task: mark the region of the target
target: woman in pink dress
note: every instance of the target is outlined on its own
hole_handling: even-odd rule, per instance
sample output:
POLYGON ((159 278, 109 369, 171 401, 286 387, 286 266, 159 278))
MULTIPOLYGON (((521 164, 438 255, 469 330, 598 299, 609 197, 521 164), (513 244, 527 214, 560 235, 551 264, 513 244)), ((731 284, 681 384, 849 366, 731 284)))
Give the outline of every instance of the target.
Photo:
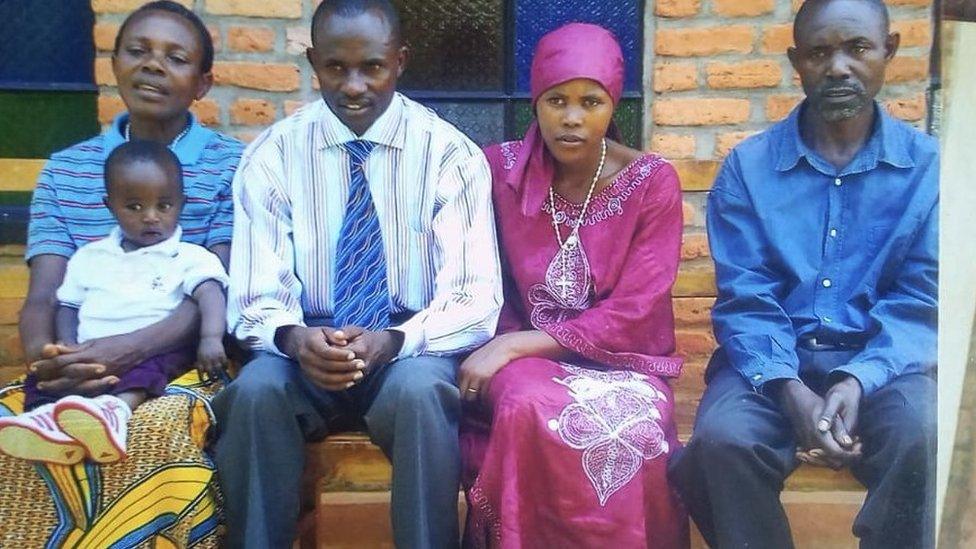
POLYGON ((596 25, 572 23, 545 35, 537 47, 532 65, 531 91, 536 117, 523 140, 489 147, 486 152, 493 173, 493 196, 506 276, 506 300, 496 337, 462 363, 458 383, 468 408, 461 434, 469 518, 464 538, 466 547, 688 547, 687 518, 665 476, 668 457, 678 447, 669 379, 679 375, 682 361, 672 355, 675 347, 670 291, 676 276, 682 227, 680 186, 674 169, 659 156, 641 153, 617 142, 611 115, 622 93, 623 57, 613 34, 596 25))

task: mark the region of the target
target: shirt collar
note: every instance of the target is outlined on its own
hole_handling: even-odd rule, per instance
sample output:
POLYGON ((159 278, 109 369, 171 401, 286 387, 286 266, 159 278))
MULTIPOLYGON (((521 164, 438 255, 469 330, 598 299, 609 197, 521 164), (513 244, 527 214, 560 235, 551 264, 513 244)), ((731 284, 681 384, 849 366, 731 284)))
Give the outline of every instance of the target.
POLYGON ((911 149, 905 132, 899 127, 899 123, 889 115, 875 102, 873 107, 876 115, 871 135, 866 143, 847 166, 840 173, 803 142, 799 127, 800 115, 807 102, 804 101, 794 109, 784 121, 777 125, 775 138, 778 143, 778 156, 776 171, 787 171, 795 167, 801 158, 805 158, 812 167, 830 175, 844 175, 868 171, 875 168, 880 161, 899 168, 914 168, 915 163, 911 156, 911 149))
POLYGON ((403 96, 397 92, 393 97, 388 107, 367 130, 362 136, 358 136, 341 121, 321 98, 318 102, 318 118, 317 122, 320 128, 318 145, 320 149, 333 146, 338 146, 350 141, 365 140, 378 144, 402 150, 404 144, 405 134, 404 112, 405 108, 403 96))
POLYGON ((144 255, 150 254, 174 257, 178 251, 178 247, 182 237, 182 229, 178 224, 173 234, 167 239, 154 245, 137 249, 127 253, 122 247, 122 233, 120 228, 117 224, 110 232, 107 238, 103 240, 106 249, 116 254, 137 253, 144 255))
MULTIPOLYGON (((190 130, 171 148, 184 167, 196 164, 199 160, 206 146, 209 142, 214 132, 200 125, 192 111, 189 115, 190 130)), ((129 119, 129 113, 122 113, 115 118, 109 128, 104 134, 104 159, 116 148, 125 142, 124 129, 129 119)))

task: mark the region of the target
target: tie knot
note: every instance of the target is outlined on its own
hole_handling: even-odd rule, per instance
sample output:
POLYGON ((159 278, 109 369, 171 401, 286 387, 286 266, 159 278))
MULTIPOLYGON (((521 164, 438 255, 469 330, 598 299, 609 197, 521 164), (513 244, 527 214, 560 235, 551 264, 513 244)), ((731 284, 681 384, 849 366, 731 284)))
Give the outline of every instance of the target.
POLYGON ((376 144, 366 140, 355 140, 344 143, 343 146, 350 156, 350 159, 353 167, 361 168, 363 164, 370 154, 376 144))

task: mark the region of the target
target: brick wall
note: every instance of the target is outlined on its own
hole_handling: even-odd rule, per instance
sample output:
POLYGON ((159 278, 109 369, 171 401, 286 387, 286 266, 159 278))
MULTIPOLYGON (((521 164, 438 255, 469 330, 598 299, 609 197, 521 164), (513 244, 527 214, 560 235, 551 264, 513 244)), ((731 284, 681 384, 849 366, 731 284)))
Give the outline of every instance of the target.
MULTIPOLYGON (((792 41, 790 20, 801 0, 662 0, 647 2, 648 29, 644 44, 650 84, 647 94, 646 146, 671 158, 719 159, 742 138, 783 117, 799 101, 801 90, 784 53, 792 41)), ((308 23, 318 0, 179 0, 197 11, 209 26, 216 44, 215 88, 193 108, 206 124, 247 140, 271 122, 288 114, 303 102, 317 98, 312 73, 304 59, 304 50, 309 41, 308 23)), ((925 115, 925 90, 931 29, 929 13, 931 0, 889 0, 895 29, 902 33, 902 47, 889 72, 889 83, 881 96, 888 108, 899 117, 921 124, 925 115)), ((96 79, 101 88, 99 115, 103 125, 123 108, 114 86, 109 57, 118 26, 127 14, 146 0, 91 0, 96 14, 96 79)))
MULTIPOLYGON (((653 36, 646 37, 645 55, 652 56, 649 131, 649 147, 671 158, 717 159, 724 157, 733 146, 749 135, 786 116, 802 97, 799 82, 784 52, 792 43, 792 17, 803 0, 660 0, 653 4, 653 36)), ((890 66, 881 99, 890 112, 903 119, 922 125, 926 114, 925 95, 931 37, 930 0, 887 0, 895 29, 901 33, 901 48, 890 66)))

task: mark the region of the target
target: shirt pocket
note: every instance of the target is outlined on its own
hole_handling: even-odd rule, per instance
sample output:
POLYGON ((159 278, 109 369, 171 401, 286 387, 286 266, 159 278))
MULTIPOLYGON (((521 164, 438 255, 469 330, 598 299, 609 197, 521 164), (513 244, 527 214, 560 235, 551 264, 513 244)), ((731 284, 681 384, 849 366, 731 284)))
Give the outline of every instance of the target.
POLYGON ((867 242, 870 249, 876 250, 882 247, 888 239, 890 234, 890 228, 884 225, 875 225, 870 227, 869 228, 867 234, 867 242))

